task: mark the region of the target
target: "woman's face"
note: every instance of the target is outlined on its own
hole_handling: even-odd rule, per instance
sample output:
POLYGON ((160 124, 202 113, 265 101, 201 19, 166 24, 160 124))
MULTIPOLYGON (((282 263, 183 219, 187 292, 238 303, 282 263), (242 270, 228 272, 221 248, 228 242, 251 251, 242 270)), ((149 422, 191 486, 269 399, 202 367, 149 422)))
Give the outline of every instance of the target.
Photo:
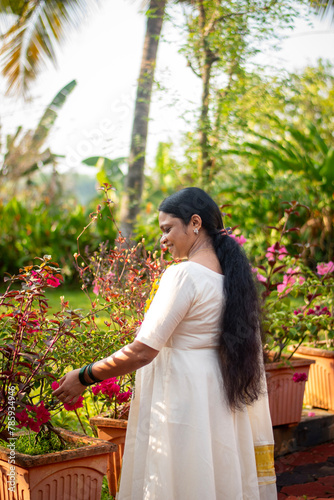
POLYGON ((162 246, 167 247, 173 258, 179 258, 179 259, 187 257, 191 248, 196 240, 196 236, 192 228, 192 223, 190 222, 188 226, 185 226, 182 220, 164 212, 159 212, 159 225, 163 233, 160 241, 162 246))

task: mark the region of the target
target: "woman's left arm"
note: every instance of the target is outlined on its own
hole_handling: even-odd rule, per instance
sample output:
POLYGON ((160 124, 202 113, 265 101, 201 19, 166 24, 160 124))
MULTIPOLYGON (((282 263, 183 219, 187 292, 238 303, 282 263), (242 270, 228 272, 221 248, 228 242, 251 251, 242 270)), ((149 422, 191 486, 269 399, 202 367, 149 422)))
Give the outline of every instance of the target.
MULTIPOLYGON (((92 374, 96 379, 103 380, 130 373, 148 364, 156 357, 159 351, 137 340, 135 340, 110 356, 95 363, 92 368, 92 374)), ((53 392, 54 396, 64 403, 75 403, 86 388, 79 380, 79 374, 80 368, 67 373, 67 374, 59 380, 60 387, 53 392)), ((94 381, 88 377, 87 369, 83 375, 87 383, 94 381)))

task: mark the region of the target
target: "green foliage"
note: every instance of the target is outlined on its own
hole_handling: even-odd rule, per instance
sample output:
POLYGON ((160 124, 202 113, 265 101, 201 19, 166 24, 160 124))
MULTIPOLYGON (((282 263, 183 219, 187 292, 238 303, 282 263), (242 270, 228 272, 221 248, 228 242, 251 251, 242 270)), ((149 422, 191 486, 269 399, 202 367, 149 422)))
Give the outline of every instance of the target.
MULTIPOLYGON (((71 280, 74 276, 73 255, 77 250, 77 239, 80 233, 87 223, 88 210, 77 204, 63 204, 58 205, 50 204, 47 198, 34 204, 31 200, 23 201, 13 198, 6 204, 0 204, 0 217, 2 221, 2 230, 0 236, 0 274, 2 275, 6 272, 12 273, 24 265, 31 264, 36 255, 46 254, 53 255, 54 259, 60 263, 66 276, 71 280)), ((96 249, 100 241, 113 240, 116 234, 116 229, 105 219, 98 218, 95 225, 91 225, 81 238, 81 245, 92 250, 96 249)), ((107 209, 103 206, 102 213, 106 213, 107 209)))
POLYGON ((19 436, 15 441, 15 449, 17 452, 32 455, 37 455, 50 453, 64 450, 65 449, 69 449, 70 445, 66 446, 59 438, 57 434, 53 433, 40 435, 32 434, 19 436))

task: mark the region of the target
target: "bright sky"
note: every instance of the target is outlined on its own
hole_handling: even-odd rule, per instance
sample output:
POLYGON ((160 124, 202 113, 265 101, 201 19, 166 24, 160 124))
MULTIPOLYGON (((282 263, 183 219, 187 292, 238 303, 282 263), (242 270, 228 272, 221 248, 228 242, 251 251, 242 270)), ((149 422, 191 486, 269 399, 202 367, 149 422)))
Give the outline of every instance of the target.
MULTIPOLYGON (((0 118, 4 133, 22 125, 32 128, 41 116, 45 107, 63 86, 76 78, 78 85, 69 97, 58 118, 49 141, 53 153, 67 155, 61 164, 67 168, 79 167, 81 159, 101 154, 110 158, 128 155, 137 78, 139 70, 146 20, 140 10, 141 0, 118 0, 102 2, 98 12, 90 16, 78 31, 72 33, 69 40, 58 52, 58 68, 54 69, 51 65, 40 76, 33 87, 31 103, 23 103, 17 99, 6 99, 1 95, 4 83, 0 81, 0 118)), ((156 79, 167 91, 157 91, 152 101, 147 160, 152 164, 158 142, 171 140, 177 143, 186 127, 181 115, 187 110, 196 108, 199 104, 200 82, 186 65, 184 57, 179 54, 180 37, 168 22, 164 29, 164 36, 169 42, 160 43, 156 79)), ((273 66, 280 72, 300 68, 308 64, 315 64, 318 57, 330 59, 334 64, 334 25, 316 20, 313 28, 299 21, 297 27, 282 44, 281 52, 263 49, 263 61, 273 66)), ((173 4, 173 14, 179 8, 173 4)))

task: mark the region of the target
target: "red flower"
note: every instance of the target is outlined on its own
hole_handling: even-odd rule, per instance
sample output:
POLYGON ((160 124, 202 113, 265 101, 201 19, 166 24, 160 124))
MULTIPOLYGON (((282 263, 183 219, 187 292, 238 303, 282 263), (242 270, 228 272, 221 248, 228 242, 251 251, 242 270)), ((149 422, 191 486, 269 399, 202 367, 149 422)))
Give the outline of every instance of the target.
POLYGON ((51 418, 51 415, 49 411, 45 408, 43 400, 38 407, 35 407, 36 415, 38 424, 39 423, 44 423, 48 422, 51 418))
POLYGON ((132 391, 130 390, 126 391, 128 392, 119 393, 116 397, 116 398, 119 403, 124 403, 128 401, 131 397, 132 395, 132 391))
POLYGON ((16 421, 18 422, 17 427, 21 429, 23 427, 27 427, 29 419, 26 409, 25 409, 20 412, 17 412, 16 415, 16 421))
POLYGON ((293 381, 296 382, 302 382, 307 381, 308 377, 306 373, 305 372, 301 373, 297 373, 296 371, 293 376, 293 381))
POLYGON ((84 406, 83 405, 84 397, 80 395, 76 403, 64 403, 64 406, 65 410, 69 411, 73 411, 84 406))
POLYGON ((59 279, 49 275, 47 278, 47 284, 53 287, 57 287, 61 285, 61 283, 59 279))

